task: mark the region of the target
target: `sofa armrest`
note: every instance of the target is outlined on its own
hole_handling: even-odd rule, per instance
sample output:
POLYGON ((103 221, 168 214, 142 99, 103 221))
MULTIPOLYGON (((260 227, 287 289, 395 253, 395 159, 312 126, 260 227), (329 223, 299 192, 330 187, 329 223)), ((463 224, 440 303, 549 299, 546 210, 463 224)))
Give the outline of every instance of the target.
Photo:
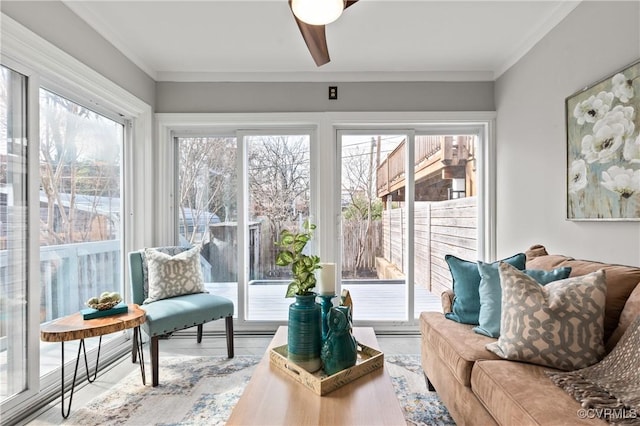
POLYGON ((441 293, 441 300, 443 311, 443 313, 447 313, 452 312, 452 308, 454 296, 454 292, 452 290, 448 289, 441 293))

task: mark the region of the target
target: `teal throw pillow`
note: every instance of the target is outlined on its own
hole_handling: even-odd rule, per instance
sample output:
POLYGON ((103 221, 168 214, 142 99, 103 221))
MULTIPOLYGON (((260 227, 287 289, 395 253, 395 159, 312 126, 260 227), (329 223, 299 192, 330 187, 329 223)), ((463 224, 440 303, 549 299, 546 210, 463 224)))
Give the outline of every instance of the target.
POLYGON ((530 269, 525 269, 523 272, 541 284, 544 285, 549 283, 555 281, 568 278, 572 270, 571 267, 561 267, 550 271, 530 269))
MULTIPOLYGON (((449 267, 452 276, 454 297, 452 312, 445 314, 445 317, 451 320, 462 323, 477 325, 479 324, 480 302, 479 288, 481 279, 477 263, 461 259, 452 255, 446 255, 445 260, 449 267)), ((502 260, 521 270, 525 269, 526 257, 524 253, 520 253, 502 260)), ((496 266, 500 261, 495 262, 496 266)))
MULTIPOLYGON (((481 277, 481 281, 479 286, 480 308, 478 323, 480 324, 473 329, 476 333, 496 338, 500 336, 500 329, 502 297, 502 291, 499 273, 499 263, 486 263, 478 261, 478 270, 481 277)), ((571 272, 571 267, 561 267, 551 271, 539 270, 531 270, 525 269, 523 272, 540 284, 544 285, 557 280, 568 278, 571 272)))

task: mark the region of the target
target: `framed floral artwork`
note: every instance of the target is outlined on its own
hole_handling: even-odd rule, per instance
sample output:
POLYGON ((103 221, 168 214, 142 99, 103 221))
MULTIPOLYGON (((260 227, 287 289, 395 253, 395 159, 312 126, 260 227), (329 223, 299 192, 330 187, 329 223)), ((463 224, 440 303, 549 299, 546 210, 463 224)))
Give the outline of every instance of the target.
POLYGON ((602 80, 566 98, 567 159, 567 218, 571 220, 640 220, 640 60, 602 80))

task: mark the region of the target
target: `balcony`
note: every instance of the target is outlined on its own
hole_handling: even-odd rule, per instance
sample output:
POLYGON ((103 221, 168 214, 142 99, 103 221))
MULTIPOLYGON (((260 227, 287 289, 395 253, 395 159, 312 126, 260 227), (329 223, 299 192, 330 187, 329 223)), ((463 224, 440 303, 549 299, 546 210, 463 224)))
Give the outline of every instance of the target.
MULTIPOLYGON (((475 167, 474 136, 428 136, 420 135, 415 137, 415 161, 414 165, 415 193, 415 201, 438 201, 475 195, 475 183, 473 169, 475 167)), ((397 146, 377 168, 376 174, 377 180, 376 190, 378 196, 385 204, 389 201, 404 201, 406 181, 405 168, 406 140, 397 146)))

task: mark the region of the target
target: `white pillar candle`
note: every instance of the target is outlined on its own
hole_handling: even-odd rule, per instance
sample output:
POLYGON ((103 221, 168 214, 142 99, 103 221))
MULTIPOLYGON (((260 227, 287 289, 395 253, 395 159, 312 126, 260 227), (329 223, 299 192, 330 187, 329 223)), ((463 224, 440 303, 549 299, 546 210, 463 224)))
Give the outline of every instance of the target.
POLYGON ((336 267, 335 263, 320 263, 321 269, 320 268, 319 291, 320 295, 336 295, 336 267))

